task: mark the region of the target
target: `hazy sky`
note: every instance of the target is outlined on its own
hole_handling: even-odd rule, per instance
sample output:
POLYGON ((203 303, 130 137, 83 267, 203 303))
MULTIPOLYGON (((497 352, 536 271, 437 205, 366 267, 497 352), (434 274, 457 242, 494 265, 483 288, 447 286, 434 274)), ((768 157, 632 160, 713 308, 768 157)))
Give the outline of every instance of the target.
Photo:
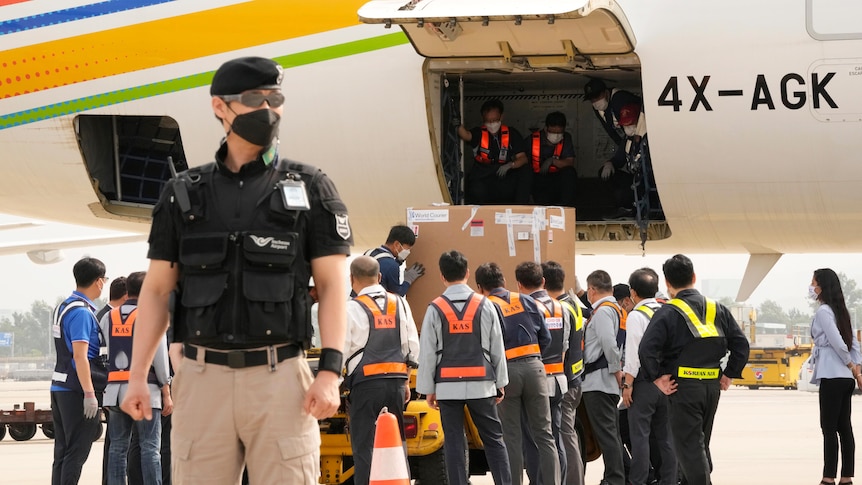
MULTIPOLYGON (((4 278, 3 288, 0 292, 0 310, 26 311, 34 300, 44 300, 53 305, 57 298, 66 296, 75 288, 71 268, 76 261, 85 255, 99 258, 106 264, 108 277, 113 277, 147 269, 148 263, 146 257, 147 243, 137 243, 88 247, 64 250, 65 258, 58 263, 50 265, 38 265, 31 262, 25 254, 0 257, 0 273, 4 278)), ((839 272, 844 272, 862 286, 862 254, 826 254, 796 255, 784 255, 746 303, 757 308, 764 300, 774 300, 786 309, 796 307, 808 313, 807 289, 813 270, 822 267, 830 267, 839 272)), ((576 261, 577 271, 582 280, 594 269, 603 269, 609 272, 614 282, 626 282, 630 273, 639 267, 650 266, 661 274, 661 265, 668 254, 642 256, 577 256, 576 261)), ((700 288, 703 281, 713 279, 730 279, 741 280, 747 261, 747 255, 708 255, 688 254, 694 262, 700 288)), ((1 242, 31 240, 35 237, 83 236, 107 234, 106 231, 47 223, 36 232, 29 230, 0 230, 1 242)), ((0 215, 0 224, 14 222, 21 219, 0 215)), ((665 290, 663 279, 659 289, 665 290)), ((367 248, 354 248, 359 252, 367 248)), ((574 281, 566 281, 573 286, 574 281)), ((107 299, 107 289, 103 297, 107 299)))

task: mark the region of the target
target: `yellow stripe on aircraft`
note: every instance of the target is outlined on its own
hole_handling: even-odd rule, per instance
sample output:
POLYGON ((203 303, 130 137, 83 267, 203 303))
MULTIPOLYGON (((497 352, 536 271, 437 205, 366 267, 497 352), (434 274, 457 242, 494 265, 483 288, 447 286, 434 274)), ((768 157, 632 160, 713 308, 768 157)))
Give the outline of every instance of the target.
POLYGON ((282 0, 253 0, 245 3, 86 34, 0 52, 0 99, 100 78, 152 68, 217 54, 352 26, 358 24, 357 10, 367 0, 340 0, 333 2, 282 0))

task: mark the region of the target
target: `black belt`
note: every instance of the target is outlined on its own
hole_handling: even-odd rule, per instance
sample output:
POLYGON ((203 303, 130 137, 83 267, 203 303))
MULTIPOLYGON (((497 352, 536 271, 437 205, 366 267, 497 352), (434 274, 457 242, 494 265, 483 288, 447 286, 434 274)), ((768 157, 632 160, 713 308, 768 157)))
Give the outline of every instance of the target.
MULTIPOLYGON (((302 351, 300 346, 296 344, 289 344, 278 347, 270 347, 266 349, 258 350, 244 350, 218 351, 210 349, 206 349, 204 359, 206 363, 226 366, 236 369, 270 364, 270 359, 269 355, 271 351, 275 355, 274 361, 278 362, 301 355, 302 351)), ((198 348, 189 344, 184 344, 184 356, 193 360, 197 359, 198 348)))

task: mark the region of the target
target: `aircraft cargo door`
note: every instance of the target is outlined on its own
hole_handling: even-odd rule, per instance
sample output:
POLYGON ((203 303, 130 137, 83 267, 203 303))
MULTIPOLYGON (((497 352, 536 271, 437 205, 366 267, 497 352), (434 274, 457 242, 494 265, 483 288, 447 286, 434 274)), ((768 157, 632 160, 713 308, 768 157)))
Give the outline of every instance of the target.
POLYGON ((597 121, 590 104, 583 102, 583 87, 591 79, 600 78, 609 88, 626 90, 639 95, 642 91, 640 62, 635 52, 636 40, 622 9, 614 0, 534 0, 489 2, 485 0, 374 0, 362 6, 358 12, 361 22, 401 27, 416 51, 425 58, 423 68, 429 128, 441 185, 453 204, 472 203, 465 195, 463 175, 470 176, 475 157, 469 143, 462 144, 456 129, 459 119, 467 129, 481 125, 480 107, 488 100, 497 99, 505 104, 504 123, 525 137, 543 128, 547 114, 562 111, 567 119, 566 131, 572 136, 575 151, 578 233, 578 241, 629 241, 667 238, 669 232, 660 217, 649 218, 649 208, 642 216, 634 209, 621 222, 605 220, 619 207, 599 177, 599 167, 615 150, 614 142, 597 121))

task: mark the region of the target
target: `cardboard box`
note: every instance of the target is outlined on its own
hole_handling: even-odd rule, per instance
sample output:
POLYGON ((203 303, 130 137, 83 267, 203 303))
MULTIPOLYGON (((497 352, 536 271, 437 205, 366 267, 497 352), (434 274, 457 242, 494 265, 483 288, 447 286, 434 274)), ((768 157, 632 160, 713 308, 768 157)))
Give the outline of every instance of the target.
POLYGON ((406 268, 417 262, 425 266, 426 274, 412 285, 407 295, 417 326, 421 326, 427 307, 432 300, 441 295, 445 288, 440 274, 438 262, 441 254, 454 249, 464 254, 469 262, 470 272, 468 284, 476 290, 474 274, 477 267, 486 262, 496 262, 503 269, 508 289, 518 291, 514 271, 517 264, 526 261, 542 262, 552 260, 562 265, 566 273, 566 286, 574 286, 575 265, 575 208, 523 206, 446 206, 407 208, 407 223, 418 236, 408 258, 406 268))

